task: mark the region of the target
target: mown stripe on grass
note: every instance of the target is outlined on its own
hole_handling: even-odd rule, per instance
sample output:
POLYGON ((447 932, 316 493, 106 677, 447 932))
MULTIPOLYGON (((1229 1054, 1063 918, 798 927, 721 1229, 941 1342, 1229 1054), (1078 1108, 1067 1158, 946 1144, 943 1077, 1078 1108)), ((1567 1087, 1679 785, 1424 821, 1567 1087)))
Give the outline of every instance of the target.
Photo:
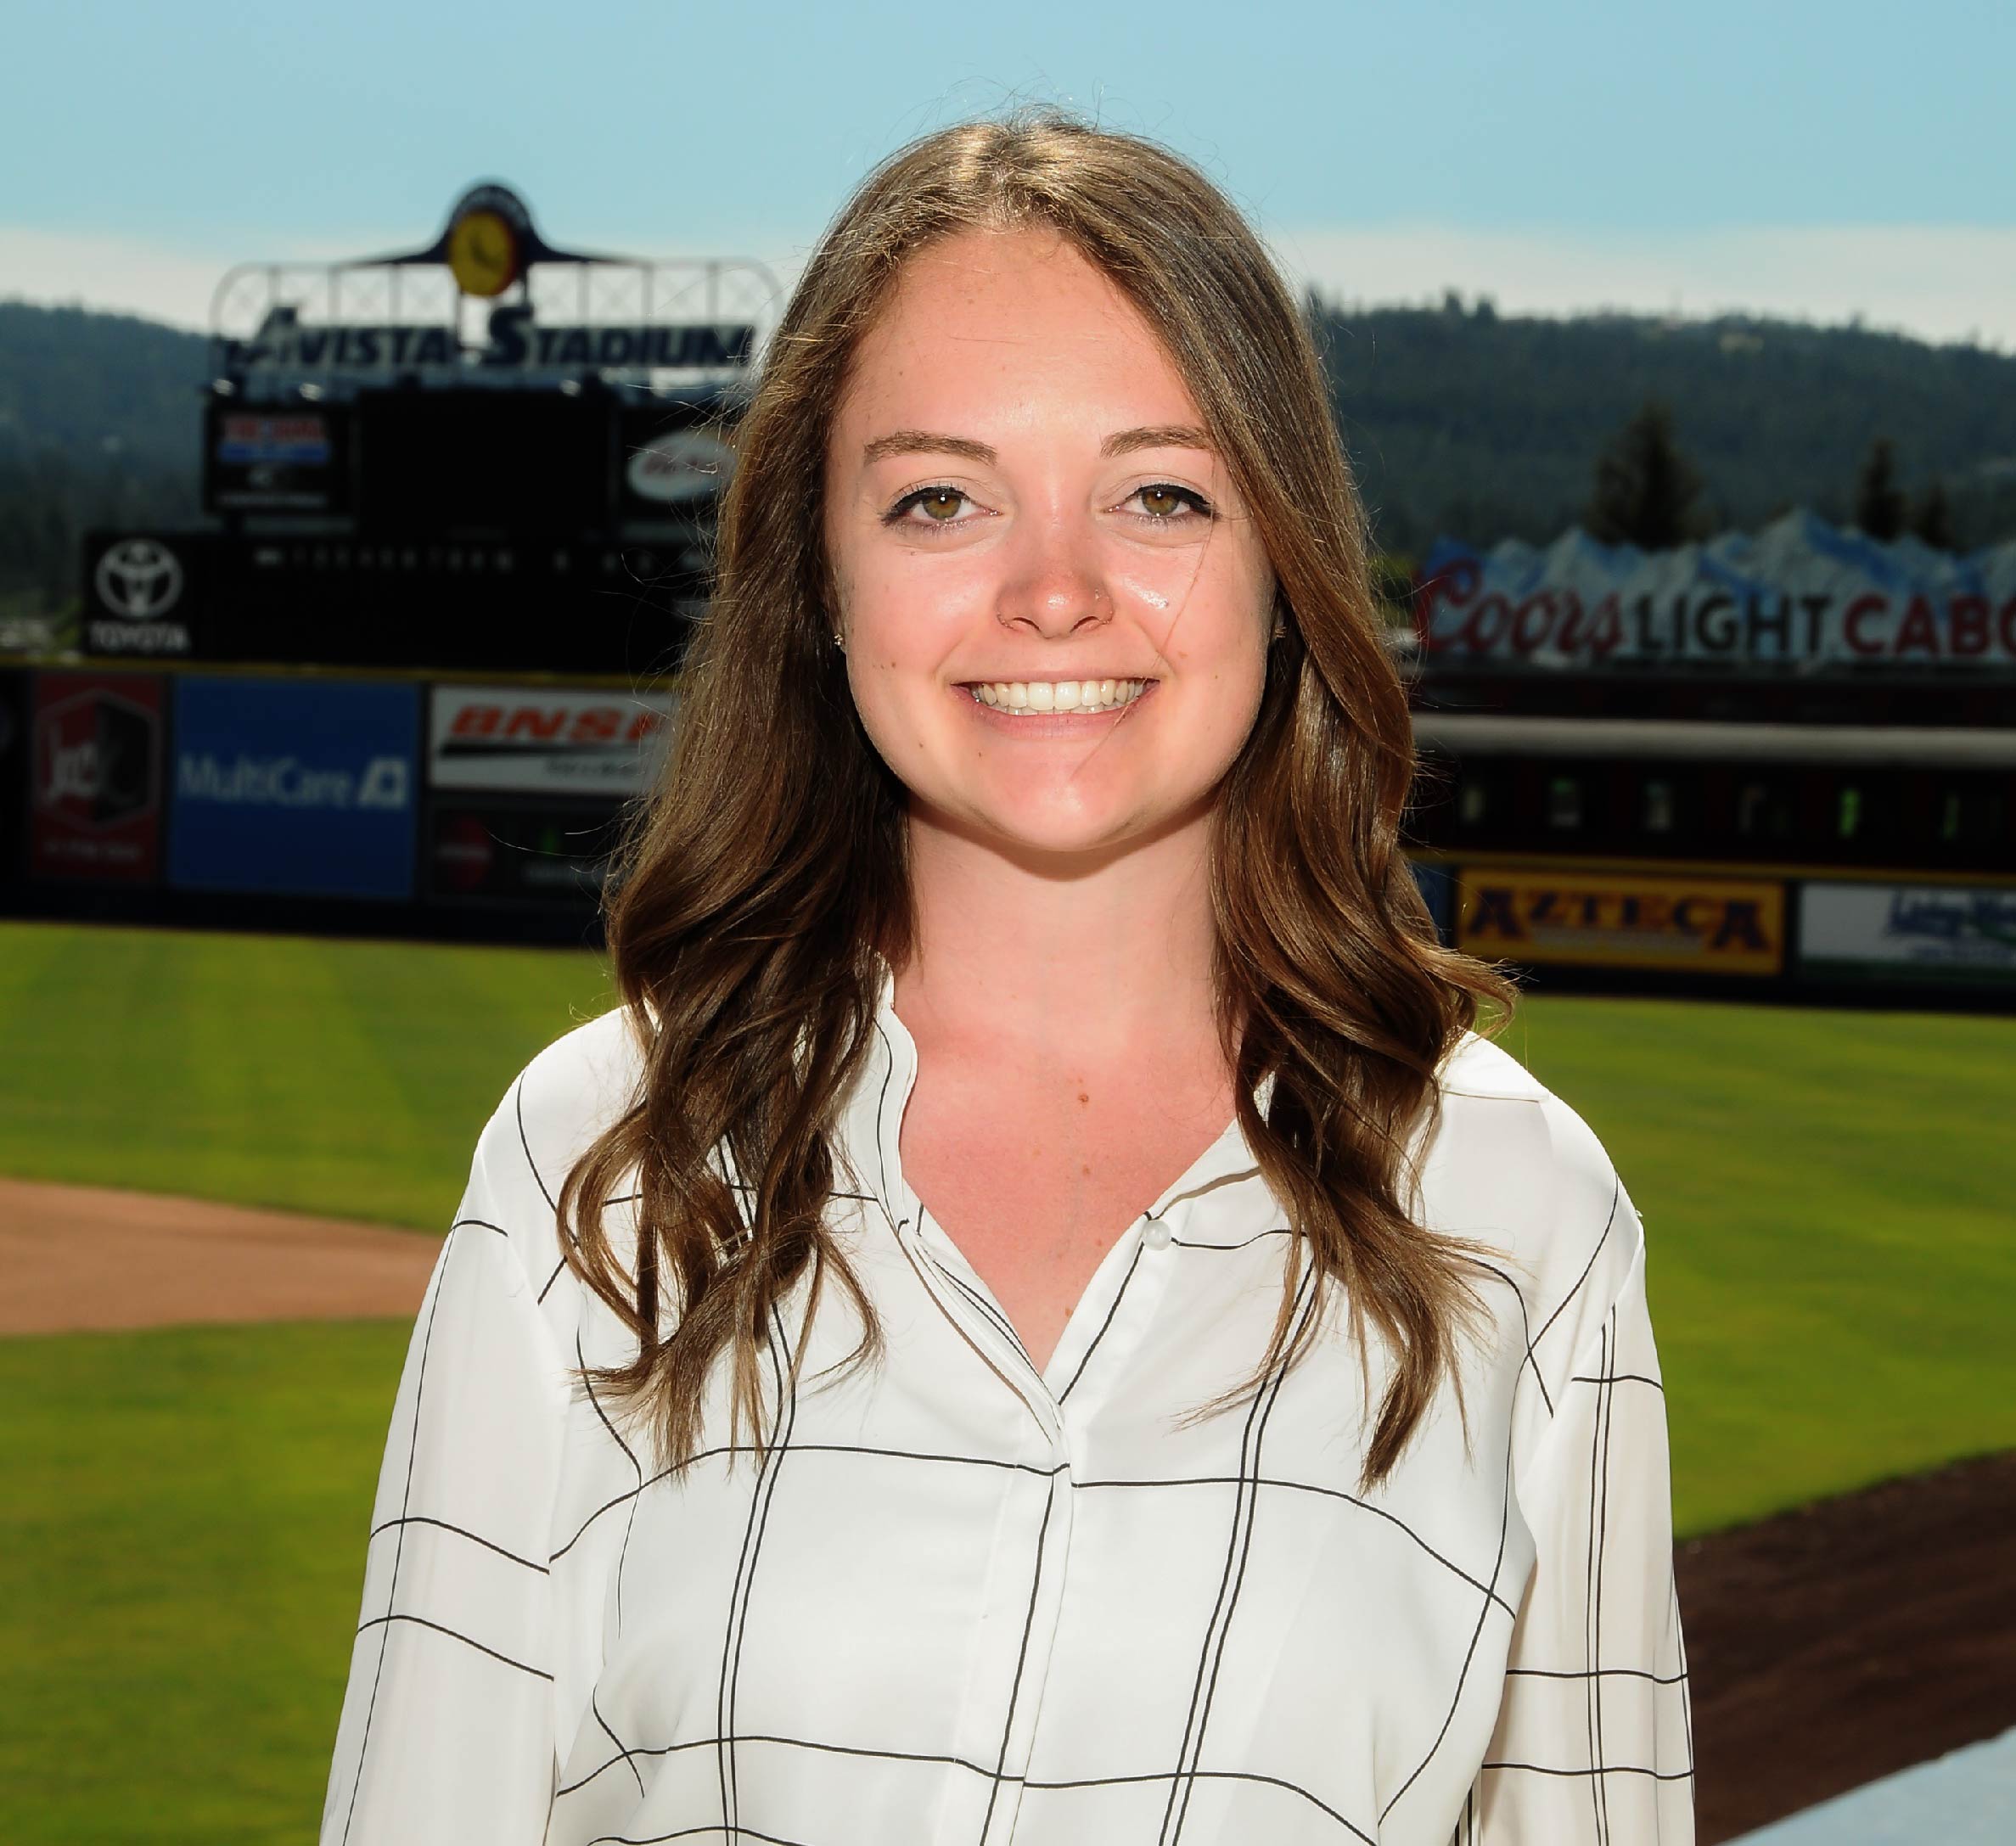
POLYGON ((584 952, 177 933, 57 924, 0 924, 0 1170, 20 1177, 121 1187, 440 1229, 458 1196, 478 1129, 518 1069, 543 1044, 609 1003, 602 961, 584 952))
POLYGON ((2016 1342, 2008 1338, 2008 1304, 2016 1299, 2016 1021, 2006 1018, 1810 1010, 1687 1002, 1559 997, 1530 999, 1508 1045, 1587 1119, 1608 1147, 1647 1223, 1648 1282, 1672 1428, 1676 1523, 1683 1532, 1704 1531, 1974 1453, 2016 1445, 2016 1342))
POLYGON ((313 1838, 357 1615, 370 1500, 409 1326, 390 1321, 195 1328, 0 1340, 0 1838, 79 1846, 118 1841, 294 1842, 313 1838))

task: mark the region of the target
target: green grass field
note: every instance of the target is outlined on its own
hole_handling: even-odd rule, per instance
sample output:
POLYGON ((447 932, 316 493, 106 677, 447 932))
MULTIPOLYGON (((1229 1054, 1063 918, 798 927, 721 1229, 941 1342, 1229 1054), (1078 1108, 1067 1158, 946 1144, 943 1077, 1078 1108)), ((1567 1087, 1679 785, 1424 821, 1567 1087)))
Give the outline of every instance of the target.
POLYGON ((314 1839, 359 1600, 370 1495, 408 1328, 387 1322, 212 1328, 0 1340, 0 1464, 8 1484, 0 1501, 0 1840, 93 1846, 115 1841, 289 1845, 314 1839))
MULTIPOLYGON (((1648 1226, 1651 1304, 1669 1394, 1676 1529, 1695 1533, 1961 1456, 2016 1445, 2016 1345, 2007 1335, 2016 1273, 2008 1201, 2015 1187, 2016 1020, 1564 997, 1528 1002, 1506 1043, 1588 1118, 1615 1159, 1648 1226)), ((357 1609, 369 1501, 407 1327, 386 1323, 0 1340, 0 1840, 277 1842, 312 1838, 357 1609)), ((478 1126, 527 1055, 608 1000, 601 965, 588 955, 0 925, 0 1172, 160 1189, 439 1228, 454 1205, 478 1126)))
POLYGON ((0 923, 0 1042, 17 1053, 0 1059, 0 1174, 183 1194, 422 1227, 444 1228, 464 1181, 476 1134, 517 1069, 547 1041, 611 1003, 600 959, 586 953, 0 923))

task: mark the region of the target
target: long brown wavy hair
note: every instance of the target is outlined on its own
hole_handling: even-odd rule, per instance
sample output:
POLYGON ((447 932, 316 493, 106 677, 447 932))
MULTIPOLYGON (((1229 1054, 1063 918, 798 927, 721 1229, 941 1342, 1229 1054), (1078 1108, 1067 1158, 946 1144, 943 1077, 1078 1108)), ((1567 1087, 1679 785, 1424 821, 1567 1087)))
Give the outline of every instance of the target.
POLYGON ((1162 337, 1263 538, 1286 632, 1272 645, 1257 721, 1220 788, 1212 844, 1216 1004, 1242 1130, 1295 1236, 1272 1342, 1250 1381, 1193 1414, 1233 1404, 1308 1347, 1329 1286, 1344 1288, 1362 1367, 1367 1315, 1390 1346, 1393 1368, 1361 1471, 1362 1490, 1390 1470, 1446 1372, 1462 1391, 1454 1348, 1484 1308, 1469 1274, 1480 1246, 1431 1231, 1409 1216, 1408 1141, 1435 1117, 1438 1063, 1480 1017, 1509 1018, 1515 990, 1490 966, 1442 947, 1397 844, 1415 764, 1410 720, 1368 578, 1364 514, 1332 420, 1320 364, 1294 298, 1238 209, 1195 167, 1154 143, 1047 110, 950 127, 901 149, 866 178, 820 241, 782 317, 738 431, 738 463, 721 509, 714 598, 685 665, 673 756, 626 847, 605 914, 615 983, 643 1048, 638 1093, 572 1168, 559 1203, 569 1264, 637 1338, 635 1359, 589 1376, 650 1419, 671 1467, 699 1447, 707 1383, 725 1353, 733 1369, 733 1419, 764 1444, 761 1353, 781 1299, 809 1269, 809 1316, 829 1281, 851 1299, 864 1332, 849 1362, 880 1352, 877 1316, 823 1220, 835 1182, 835 1116, 867 1053, 884 968, 901 965, 913 938, 903 790, 866 737, 832 642, 835 591, 822 538, 826 443, 856 346, 908 257, 963 230, 1051 227, 1113 281, 1162 337), (633 1260, 604 1226, 604 1200, 636 1192, 633 1260), (1311 1262, 1315 1304, 1293 1311, 1311 1262))

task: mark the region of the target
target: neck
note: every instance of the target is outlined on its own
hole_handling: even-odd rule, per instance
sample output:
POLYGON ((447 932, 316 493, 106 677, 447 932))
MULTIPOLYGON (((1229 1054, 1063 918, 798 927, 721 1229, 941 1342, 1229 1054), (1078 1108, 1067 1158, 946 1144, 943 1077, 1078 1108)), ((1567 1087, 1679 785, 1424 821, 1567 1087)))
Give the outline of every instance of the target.
POLYGON ((909 822, 909 857, 916 927, 913 954, 896 972, 895 1002, 898 1015, 918 1042, 986 1042, 1004 1060, 1098 1065, 1154 1053, 1176 1058, 1189 1069, 1217 1042, 1212 986, 1216 932, 1208 887, 1209 811, 1188 816, 1154 836, 1105 853, 1052 860, 1024 856, 915 810, 909 822))

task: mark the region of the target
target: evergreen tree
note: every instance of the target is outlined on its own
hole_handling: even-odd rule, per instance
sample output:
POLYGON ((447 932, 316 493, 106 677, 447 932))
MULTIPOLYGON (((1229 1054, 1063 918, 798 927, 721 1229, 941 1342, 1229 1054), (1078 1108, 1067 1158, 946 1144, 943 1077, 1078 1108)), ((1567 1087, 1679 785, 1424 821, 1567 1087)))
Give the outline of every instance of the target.
POLYGON ((1853 524, 1868 536, 1885 543, 1898 538, 1906 528, 1906 499, 1897 479, 1894 444, 1889 437, 1878 436, 1871 445, 1856 481, 1852 513, 1853 524))
POLYGON ((1957 547, 1951 507, 1942 479, 1935 477, 1919 498, 1912 515, 1911 530, 1923 543, 1939 549, 1951 551, 1957 547))
POLYGON ((1670 549, 1702 535, 1704 522, 1697 504, 1701 487, 1700 476, 1676 446, 1670 409, 1659 401, 1648 401, 1608 445, 1598 461, 1594 491, 1583 521, 1593 537, 1606 544, 1629 543, 1646 550, 1670 549))

